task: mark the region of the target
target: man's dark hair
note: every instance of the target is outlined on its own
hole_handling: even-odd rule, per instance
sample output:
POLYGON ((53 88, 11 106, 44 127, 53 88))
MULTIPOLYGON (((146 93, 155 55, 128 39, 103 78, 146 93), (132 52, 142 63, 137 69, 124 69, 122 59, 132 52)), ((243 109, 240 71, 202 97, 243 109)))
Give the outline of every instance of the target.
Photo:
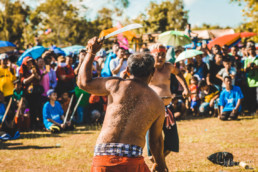
POLYGON ((118 45, 119 47, 119 43, 118 42, 114 42, 113 45, 118 45))
POLYGON ((81 49, 79 53, 79 54, 82 53, 86 53, 86 50, 85 49, 81 49))
POLYGON ((187 71, 191 71, 194 66, 191 64, 187 64, 186 69, 187 67, 187 71))
POLYGON ((120 49, 126 51, 125 48, 121 47, 119 47, 118 50, 120 49))
POLYGON ((174 50, 175 52, 176 53, 180 51, 184 51, 184 48, 181 46, 176 46, 174 50))
POLYGON ((213 46, 220 51, 221 51, 221 49, 220 45, 216 44, 213 46))
POLYGON ((232 80, 232 78, 231 77, 227 75, 228 76, 225 76, 223 80, 225 81, 226 78, 229 78, 227 79, 232 80))
POLYGON ((237 52, 239 49, 240 48, 236 45, 231 48, 235 47, 234 48, 236 49, 237 52))
POLYGON ((228 56, 224 56, 222 60, 224 62, 231 62, 230 58, 228 56))
POLYGON ((153 71, 154 73, 154 59, 152 55, 147 53, 136 53, 131 55, 130 55, 127 61, 127 66, 128 64, 129 71, 133 76, 140 77, 146 77, 150 76, 153 71))
POLYGON ((207 82, 205 80, 201 80, 199 84, 199 88, 201 88, 207 85, 207 82))

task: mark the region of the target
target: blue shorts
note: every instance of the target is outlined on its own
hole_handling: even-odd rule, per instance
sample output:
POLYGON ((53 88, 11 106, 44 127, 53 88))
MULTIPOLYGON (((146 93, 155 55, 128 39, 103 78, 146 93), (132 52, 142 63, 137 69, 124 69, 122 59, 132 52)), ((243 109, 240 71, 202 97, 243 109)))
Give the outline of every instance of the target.
POLYGON ((198 101, 191 101, 191 108, 198 108, 200 105, 200 100, 196 100, 198 101))

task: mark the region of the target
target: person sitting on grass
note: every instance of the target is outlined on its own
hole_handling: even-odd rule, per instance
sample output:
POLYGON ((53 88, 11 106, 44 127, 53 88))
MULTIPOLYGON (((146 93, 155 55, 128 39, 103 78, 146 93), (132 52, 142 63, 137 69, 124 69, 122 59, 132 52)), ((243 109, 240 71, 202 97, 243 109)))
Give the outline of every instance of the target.
POLYGON ((69 122, 63 123, 64 117, 64 112, 60 104, 57 100, 57 93, 52 89, 51 89, 47 92, 48 98, 49 96, 49 101, 44 104, 43 109, 43 121, 45 126, 47 130, 51 131, 52 133, 56 133, 62 131, 60 130, 66 129, 71 126, 71 123, 69 122))
POLYGON ((219 90, 215 87, 217 86, 212 85, 208 85, 206 81, 205 80, 201 80, 199 84, 199 88, 204 95, 204 102, 201 103, 199 110, 201 114, 208 114, 209 112, 213 112, 216 108, 216 110, 218 109, 217 104, 217 100, 219 96, 219 90))
POLYGON ((241 100, 243 99, 243 95, 241 90, 240 87, 232 85, 232 78, 229 76, 225 76, 224 79, 225 88, 220 94, 219 102, 220 108, 220 119, 223 120, 236 120, 241 110, 241 100))

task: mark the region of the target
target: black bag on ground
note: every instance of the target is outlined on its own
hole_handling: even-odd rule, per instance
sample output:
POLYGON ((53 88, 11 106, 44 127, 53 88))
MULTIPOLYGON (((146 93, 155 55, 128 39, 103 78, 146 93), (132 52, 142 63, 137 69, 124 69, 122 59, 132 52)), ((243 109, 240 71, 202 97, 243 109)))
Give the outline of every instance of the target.
POLYGON ((233 157, 234 156, 230 153, 228 152, 216 152, 218 153, 211 154, 211 155, 207 157, 207 159, 216 164, 218 164, 224 166, 234 166, 233 157))

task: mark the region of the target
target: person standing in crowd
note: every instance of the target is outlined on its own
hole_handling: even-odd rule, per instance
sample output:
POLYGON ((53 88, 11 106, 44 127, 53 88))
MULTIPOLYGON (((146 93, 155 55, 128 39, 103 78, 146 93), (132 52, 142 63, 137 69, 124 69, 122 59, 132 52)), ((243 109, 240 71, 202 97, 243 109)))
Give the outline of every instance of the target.
POLYGON ((236 120, 241 111, 241 100, 243 99, 243 95, 241 89, 237 86, 232 85, 232 78, 229 76, 225 76, 224 79, 225 88, 220 94, 219 100, 220 110, 220 119, 223 120, 236 120))
POLYGON ((215 55, 217 54, 221 54, 222 52, 221 53, 221 49, 220 45, 216 44, 212 47, 212 55, 211 60, 214 60, 215 55))
POLYGON ((52 89, 51 89, 47 92, 48 98, 49 96, 49 101, 44 104, 43 110, 42 115, 43 113, 43 121, 46 129, 52 132, 53 133, 57 133, 64 129, 65 129, 71 126, 71 123, 69 122, 63 123, 64 117, 64 112, 60 104, 57 100, 57 93, 52 89))
POLYGON ((232 85, 236 84, 235 83, 236 68, 231 66, 231 61, 229 57, 225 57, 223 60, 223 64, 224 68, 223 68, 217 73, 216 77, 222 81, 222 88, 225 88, 224 77, 226 76, 230 76, 232 79, 232 85))
POLYGON ((8 55, 6 54, 1 54, 0 57, 0 64, 1 62, 0 71, 0 91, 3 92, 5 98, 5 102, 9 102, 9 99, 12 97, 13 93, 14 86, 13 82, 16 78, 15 75, 15 71, 10 63, 8 67, 8 55))
POLYGON ((218 54, 215 54, 214 60, 210 60, 210 69, 207 75, 207 80, 206 80, 208 85, 214 85, 218 88, 220 88, 222 84, 222 81, 218 78, 216 76, 219 71, 223 68, 222 59, 222 54, 220 53, 216 53, 218 54))
POLYGON ((119 77, 101 78, 96 78, 92 79, 92 64, 96 53, 101 48, 102 44, 98 42, 98 38, 96 36, 88 42, 88 53, 85 58, 80 69, 77 83, 80 88, 92 94, 105 96, 108 96, 109 101, 103 125, 95 147, 93 162, 91 169, 92 172, 109 171, 138 171, 140 172, 149 171, 142 155, 143 148, 145 144, 145 136, 147 131, 149 130, 150 136, 150 145, 153 156, 156 163, 153 170, 160 171, 168 171, 166 166, 163 149, 162 124, 164 120, 164 113, 165 113, 162 101, 159 97, 148 85, 154 71, 154 59, 150 54, 140 53, 130 56, 128 60, 128 66, 126 72, 129 76, 129 79, 123 79, 119 77), (119 161, 113 161, 113 159, 119 159, 119 161))
MULTIPOLYGON (((177 79, 183 87, 184 88, 183 95, 184 96, 188 96, 189 94, 189 90, 186 82, 180 70, 173 66, 171 63, 165 62, 166 52, 166 48, 161 44, 157 43, 152 46, 151 50, 151 54, 154 56, 155 64, 154 63, 155 70, 154 74, 149 84, 150 88, 152 88, 160 97, 163 101, 163 106, 165 106, 165 109, 166 113, 164 114, 166 118, 165 119, 163 123, 163 129, 165 137, 164 144, 164 152, 165 156, 169 154, 171 151, 178 152, 179 150, 179 141, 176 122, 172 113, 171 114, 172 109, 168 109, 173 106, 169 106, 171 103, 172 98, 172 94, 170 88, 170 75, 173 74, 175 75, 177 79)), ((148 156, 151 156, 150 151, 148 151, 148 156)), ((148 147, 148 143, 147 141, 147 145, 148 147)))
POLYGON ((55 90, 56 90, 59 97, 65 92, 68 92, 74 89, 74 81, 73 83, 75 76, 74 72, 72 68, 72 67, 65 62, 65 58, 63 56, 59 56, 58 59, 58 66, 56 72, 56 73, 58 80, 57 86, 55 90))
POLYGON ((52 61, 52 59, 56 58, 54 57, 54 53, 51 51, 47 51, 42 55, 42 59, 43 57, 45 64, 45 68, 47 72, 48 70, 49 82, 49 89, 55 89, 57 85, 57 81, 56 74, 55 70, 53 66, 56 66, 55 62, 52 61))
POLYGON ((46 100, 47 98, 47 92, 50 88, 49 73, 48 75, 49 70, 48 72, 45 67, 45 63, 43 59, 41 58, 40 58, 37 60, 38 64, 37 62, 42 78, 40 82, 40 84, 44 89, 44 93, 41 95, 45 97, 46 100))
POLYGON ((77 66, 74 70, 75 75, 77 76, 80 68, 83 60, 85 57, 87 53, 86 50, 82 49, 79 53, 79 62, 77 66))
POLYGON ((24 95, 27 101, 28 101, 28 105, 30 110, 31 124, 31 128, 34 129, 39 129, 41 126, 42 117, 41 106, 41 96, 44 92, 44 89, 40 84, 42 77, 39 70, 38 66, 33 59, 33 58, 28 56, 24 58, 20 69, 20 73, 21 81, 23 85, 24 95))
POLYGON ((239 48, 237 47, 239 46, 233 46, 231 49, 231 54, 233 57, 236 63, 236 64, 240 62, 241 62, 241 56, 238 55, 239 48))
POLYGON ((229 47, 227 45, 223 45, 221 49, 221 51, 223 58, 229 58, 231 62, 231 66, 234 67, 235 67, 236 60, 235 59, 232 55, 228 54, 229 52, 229 47))
POLYGON ((72 56, 66 56, 66 62, 67 66, 73 67, 73 60, 72 56))
POLYGON ((198 34, 193 32, 192 32, 191 28, 191 24, 188 23, 185 30, 185 35, 187 35, 190 39, 191 37, 191 39, 193 43, 193 47, 191 48, 196 49, 198 40, 198 34))
POLYGON ((117 54, 117 58, 111 60, 110 63, 110 69, 112 73, 112 76, 117 76, 119 77, 121 73, 121 72, 125 70, 127 66, 127 56, 125 54, 125 49, 123 47, 119 47, 117 54))
POLYGON ((249 111, 249 113, 255 114, 257 107, 257 97, 258 79, 258 58, 256 54, 256 51, 255 46, 250 46, 248 48, 247 47, 249 56, 244 62, 244 71, 246 72, 247 76, 247 81, 249 88, 247 88, 247 96, 245 100, 247 101, 246 104, 249 111))
POLYGON ((112 47, 112 52, 108 55, 104 64, 104 67, 101 72, 101 76, 104 77, 108 77, 112 76, 112 73, 110 69, 110 62, 111 60, 116 58, 117 57, 117 53, 119 48, 119 43, 117 42, 115 42, 112 47))
POLYGON ((195 60, 194 67, 194 74, 197 75, 198 75, 200 80, 205 79, 206 79, 207 75, 209 71, 207 66, 206 63, 205 64, 202 60, 202 55, 197 55, 195 58, 196 62, 195 60))

